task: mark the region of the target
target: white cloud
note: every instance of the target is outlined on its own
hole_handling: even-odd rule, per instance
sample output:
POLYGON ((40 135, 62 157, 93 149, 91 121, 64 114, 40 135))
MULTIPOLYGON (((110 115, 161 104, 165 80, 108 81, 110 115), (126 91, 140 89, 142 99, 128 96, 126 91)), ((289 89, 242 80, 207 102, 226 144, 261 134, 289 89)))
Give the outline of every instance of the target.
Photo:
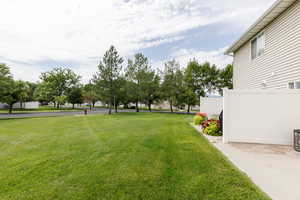
POLYGON ((226 56, 225 57, 224 52, 227 47, 225 47, 217 50, 211 51, 198 51, 194 49, 182 49, 173 52, 168 60, 159 61, 153 64, 153 65, 158 67, 161 68, 163 67, 165 62, 169 60, 175 59, 180 65, 182 67, 186 67, 189 61, 196 59, 199 63, 210 62, 211 64, 215 64, 218 68, 223 68, 227 65, 232 63, 232 57, 226 56))
MULTIPOLYGON (((255 0, 212 0, 208 1, 202 0, 97 0, 45 0, 41 1, 35 0, 14 0, 6 1, 2 0, 0 4, 1 9, 0 16, 0 55, 4 58, 1 62, 9 62, 16 78, 32 80, 37 80, 40 72, 43 71, 43 66, 36 64, 44 60, 55 60, 64 61, 73 60, 77 65, 72 67, 86 79, 90 78, 93 71, 95 71, 98 60, 91 60, 90 57, 100 57, 110 45, 114 44, 123 56, 128 56, 139 49, 156 46, 166 43, 171 43, 185 38, 185 31, 202 26, 221 22, 233 25, 223 32, 244 29, 260 15, 274 0, 259 1, 255 0), (19 64, 24 61, 30 65, 19 64)), ((228 57, 211 55, 219 50, 208 52, 195 52, 195 50, 181 50, 178 57, 182 60, 189 54, 196 55, 200 57, 210 56, 218 63, 225 62, 228 57)))

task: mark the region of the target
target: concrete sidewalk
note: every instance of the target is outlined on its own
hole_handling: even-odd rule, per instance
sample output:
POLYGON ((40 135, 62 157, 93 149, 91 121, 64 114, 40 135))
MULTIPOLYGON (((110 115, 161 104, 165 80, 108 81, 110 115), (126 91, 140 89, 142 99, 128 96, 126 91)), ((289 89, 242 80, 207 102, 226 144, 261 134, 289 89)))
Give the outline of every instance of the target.
POLYGON ((252 181, 274 200, 300 200, 300 153, 294 151, 291 146, 271 145, 249 144, 244 144, 236 143, 226 144, 222 143, 222 137, 211 137, 205 135, 206 138, 219 150, 235 165, 242 171, 248 175, 252 181))

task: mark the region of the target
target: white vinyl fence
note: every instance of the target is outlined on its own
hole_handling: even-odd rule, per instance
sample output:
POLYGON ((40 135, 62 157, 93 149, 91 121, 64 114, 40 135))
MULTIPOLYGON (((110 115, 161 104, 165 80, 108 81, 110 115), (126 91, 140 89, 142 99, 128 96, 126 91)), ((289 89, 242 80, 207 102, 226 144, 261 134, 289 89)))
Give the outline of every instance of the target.
POLYGON ((201 98, 200 101, 200 112, 207 113, 205 114, 212 115, 219 115, 221 112, 223 108, 223 98, 221 97, 208 97, 204 98, 201 98))
POLYGON ((296 90, 224 90, 224 128, 223 139, 224 143, 231 142, 258 143, 267 144, 274 144, 291 145, 293 142, 293 129, 300 129, 300 91, 296 90))
MULTIPOLYGON (((22 103, 22 107, 20 103, 21 102, 18 102, 14 104, 13 107, 15 109, 21 108, 21 107, 25 109, 35 109, 39 108, 39 102, 28 102, 22 103)), ((0 109, 7 108, 8 108, 8 105, 3 103, 0 103, 0 109)))

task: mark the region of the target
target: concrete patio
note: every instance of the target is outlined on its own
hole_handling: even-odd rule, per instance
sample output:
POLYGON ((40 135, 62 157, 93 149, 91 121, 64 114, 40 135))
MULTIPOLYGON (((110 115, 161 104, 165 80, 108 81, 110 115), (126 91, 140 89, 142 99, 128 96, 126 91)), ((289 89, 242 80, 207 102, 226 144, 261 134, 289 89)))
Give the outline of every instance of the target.
MULTIPOLYGON (((291 146, 271 145, 249 144, 234 143, 226 144, 222 143, 222 137, 204 136, 219 150, 236 166, 242 171, 248 175, 252 181, 274 200, 296 200, 300 199, 300 188, 299 190, 300 182, 300 153, 294 151, 291 146)), ((200 127, 194 127, 199 131, 200 131, 200 127)))

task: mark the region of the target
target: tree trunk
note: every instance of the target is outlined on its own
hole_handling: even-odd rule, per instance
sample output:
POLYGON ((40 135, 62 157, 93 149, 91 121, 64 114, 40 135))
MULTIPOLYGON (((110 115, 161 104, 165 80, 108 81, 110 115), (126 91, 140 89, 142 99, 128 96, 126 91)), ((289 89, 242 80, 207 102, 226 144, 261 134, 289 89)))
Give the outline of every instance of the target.
POLYGON ((148 106, 149 112, 152 112, 151 107, 151 103, 148 103, 148 106))
POLYGON ((12 114, 13 106, 13 104, 9 104, 9 114, 12 114))
POLYGON ((58 102, 57 104, 57 109, 61 108, 60 107, 60 104, 58 102))
POLYGON ((112 107, 111 109, 112 103, 112 98, 110 96, 109 107, 109 114, 111 114, 111 113, 112 107))
POLYGON ((92 106, 93 104, 93 109, 95 107, 95 103, 97 102, 93 102, 92 106))
POLYGON ((92 110, 92 103, 90 103, 90 110, 92 110))
POLYGON ((173 114, 173 107, 172 100, 170 100, 170 109, 173 114))
POLYGON ((56 108, 56 102, 55 101, 53 102, 54 108, 56 108))
POLYGON ((188 113, 190 113, 190 105, 188 105, 188 113))
POLYGON ((75 108, 75 104, 73 102, 72 107, 73 110, 75 108))
POLYGON ((22 101, 20 101, 20 109, 22 109, 22 101))
POLYGON ((136 103, 136 112, 139 112, 138 100, 136 103))
POLYGON ((118 113, 118 107, 116 103, 115 106, 115 113, 118 113))

